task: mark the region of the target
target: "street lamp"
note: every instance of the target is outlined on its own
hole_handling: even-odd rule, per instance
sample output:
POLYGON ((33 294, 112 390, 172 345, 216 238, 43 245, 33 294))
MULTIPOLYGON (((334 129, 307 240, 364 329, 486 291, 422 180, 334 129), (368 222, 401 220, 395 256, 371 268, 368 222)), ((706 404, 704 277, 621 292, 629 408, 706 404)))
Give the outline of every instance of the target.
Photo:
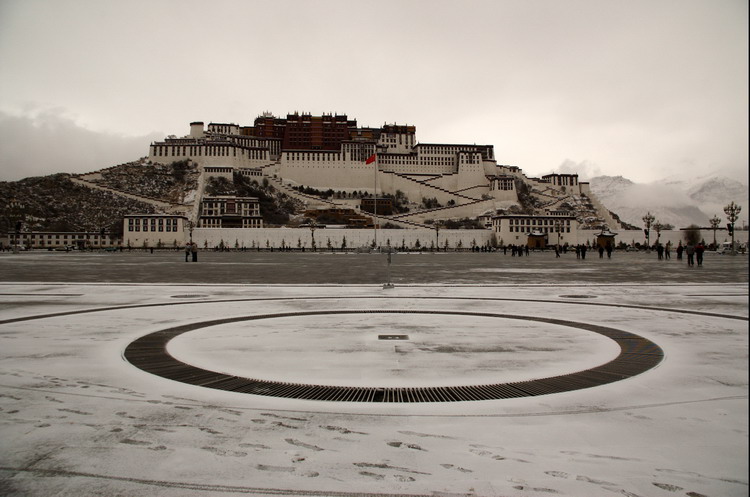
POLYGON ((20 234, 22 226, 22 221, 23 217, 22 212, 24 208, 24 205, 14 199, 12 199, 9 204, 9 209, 11 225, 9 228, 15 230, 15 234, 13 248, 13 253, 18 253, 18 243, 20 238, 20 234))
POLYGON ((734 225, 738 218, 741 211, 741 206, 732 201, 728 205, 724 207, 724 211, 727 216, 727 220, 729 221, 728 228, 730 232, 732 239, 732 255, 736 255, 736 250, 734 240, 735 240, 734 233, 734 225))
POLYGON ((650 229, 655 220, 655 216, 651 215, 650 210, 642 219, 645 225, 644 233, 645 233, 647 245, 647 249, 651 250, 650 249, 650 229))
POLYGON ((561 225, 560 220, 555 220, 554 223, 554 227, 557 234, 557 244, 559 248, 560 242, 560 235, 561 225))
POLYGON ((713 231, 713 247, 715 251, 716 249, 716 231, 721 223, 721 219, 717 217, 719 216, 714 215, 714 217, 709 220, 711 227, 713 231))
POLYGON ((315 220, 316 219, 311 219, 310 225, 311 237, 311 247, 314 253, 315 251, 316 253, 316 245, 314 237, 314 232, 317 226, 315 220))
POLYGON ((391 247, 389 241, 387 244, 387 279, 383 286, 383 289, 390 289, 394 288, 394 284, 391 281, 391 277, 390 268, 392 260, 392 253, 394 252, 391 247))

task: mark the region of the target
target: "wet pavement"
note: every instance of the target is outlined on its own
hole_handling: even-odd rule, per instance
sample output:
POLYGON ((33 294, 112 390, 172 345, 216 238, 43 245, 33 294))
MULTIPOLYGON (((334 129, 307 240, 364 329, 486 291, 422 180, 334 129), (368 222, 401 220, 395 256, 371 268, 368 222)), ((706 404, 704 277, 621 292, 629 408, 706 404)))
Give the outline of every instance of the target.
POLYGON ((687 267, 686 261, 657 261, 656 254, 616 253, 612 258, 577 260, 573 254, 536 253, 520 258, 500 253, 394 254, 389 272, 395 288, 382 288, 389 275, 386 254, 200 252, 198 263, 186 263, 181 252, 0 253, 0 495, 158 495, 164 497, 216 495, 333 495, 344 497, 623 495, 646 497, 748 495, 748 258, 707 254, 703 267, 687 267), (473 385, 540 380, 546 391, 492 400, 407 402, 355 402, 350 399, 316 400, 210 388, 211 373, 198 383, 176 381, 135 367, 126 357, 127 347, 143 336, 186 329, 166 349, 182 362, 235 381, 251 378, 295 388, 302 384, 396 387, 420 394, 422 387, 453 389, 473 385), (552 393, 550 378, 586 374, 632 347, 631 355, 650 353, 632 335, 648 339, 662 350, 665 358, 649 370, 607 383, 552 393), (595 331, 607 328, 631 345, 613 342, 595 331), (378 340, 379 334, 405 334, 407 340, 378 340))
MULTIPOLYGON (((386 254, 310 252, 225 252, 201 251, 197 263, 184 262, 184 253, 178 251, 88 252, 50 252, 38 251, 18 254, 0 253, 0 281, 37 282, 159 283, 218 284, 382 284, 389 279, 389 271, 386 254)), ((394 284, 492 285, 541 284, 637 284, 748 283, 748 256, 707 253, 702 267, 688 267, 685 259, 658 260, 655 252, 616 252, 610 260, 589 252, 585 260, 577 259, 574 253, 568 253, 556 258, 553 252, 532 252, 529 256, 515 257, 501 252, 485 253, 397 253, 391 257, 390 278, 394 284)))

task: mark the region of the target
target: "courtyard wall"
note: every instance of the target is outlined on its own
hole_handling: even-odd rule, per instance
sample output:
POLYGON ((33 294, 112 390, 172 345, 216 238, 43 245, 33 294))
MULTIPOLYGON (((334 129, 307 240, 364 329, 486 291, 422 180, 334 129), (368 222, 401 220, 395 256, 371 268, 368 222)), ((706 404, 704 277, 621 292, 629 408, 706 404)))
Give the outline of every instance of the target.
MULTIPOLYGON (((211 248, 219 246, 222 242, 227 248, 275 248, 286 247, 312 249, 312 233, 309 228, 210 229, 196 228, 193 232, 193 239, 200 248, 207 247, 211 248)), ((384 247, 388 245, 399 248, 403 246, 410 248, 422 247, 427 249, 438 246, 443 250, 447 241, 449 250, 460 247, 468 249, 474 246, 482 246, 491 243, 492 234, 490 230, 441 230, 437 233, 431 229, 378 229, 377 234, 377 245, 384 247)), ((351 249, 371 247, 375 239, 376 234, 374 229, 351 229, 319 228, 314 231, 315 244, 318 249, 326 249, 329 245, 333 248, 341 248, 346 239, 346 247, 351 249)))
MULTIPOLYGON (((247 229, 207 228, 196 228, 193 232, 193 240, 202 248, 207 247, 211 248, 218 247, 222 242, 226 248, 272 248, 277 249, 282 247, 303 248, 309 250, 312 246, 312 234, 310 228, 269 228, 247 229)), ((449 249, 461 248, 468 249, 474 246, 484 246, 492 243, 493 232, 489 230, 453 230, 441 229, 438 233, 433 229, 378 229, 377 234, 377 246, 385 246, 413 248, 417 247, 428 248, 439 246, 443 250, 447 241, 449 249)), ((352 249, 370 247, 375 240, 375 229, 353 229, 317 228, 313 233, 318 250, 328 248, 329 242, 332 248, 341 248, 346 238, 346 248, 352 249)), ((624 230, 617 232, 615 244, 622 242, 628 245, 645 244, 645 237, 642 230, 624 230)), ((572 245, 589 242, 593 246, 601 230, 577 230, 575 239, 565 240, 572 245)), ((680 241, 684 242, 685 231, 681 230, 662 231, 660 238, 661 244, 671 241, 675 248, 680 241)), ((748 243, 748 231, 735 231, 735 240, 739 243, 748 243)), ((717 243, 731 240, 726 230, 717 230, 716 237, 717 243)), ((701 230, 701 237, 709 244, 713 242, 713 230, 701 230)), ((496 243, 525 243, 525 240, 502 240, 500 234, 495 234, 496 243)), ((651 242, 656 242, 656 233, 651 233, 651 242)), ((555 238, 553 233, 549 239, 554 244, 555 238)))

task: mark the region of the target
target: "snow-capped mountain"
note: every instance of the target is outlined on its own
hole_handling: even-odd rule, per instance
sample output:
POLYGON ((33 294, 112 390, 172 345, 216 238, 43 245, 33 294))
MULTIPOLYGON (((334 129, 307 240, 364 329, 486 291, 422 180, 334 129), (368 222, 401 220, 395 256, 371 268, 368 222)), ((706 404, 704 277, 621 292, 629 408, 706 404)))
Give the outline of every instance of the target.
POLYGON ((618 214, 623 221, 642 227, 642 218, 647 212, 651 212, 659 222, 671 224, 678 228, 683 228, 693 224, 708 226, 710 218, 716 215, 725 222, 724 206, 733 201, 742 206, 741 220, 747 221, 748 186, 736 180, 716 175, 688 178, 668 178, 648 184, 636 183, 621 176, 599 176, 590 179, 591 190, 607 208, 618 214))

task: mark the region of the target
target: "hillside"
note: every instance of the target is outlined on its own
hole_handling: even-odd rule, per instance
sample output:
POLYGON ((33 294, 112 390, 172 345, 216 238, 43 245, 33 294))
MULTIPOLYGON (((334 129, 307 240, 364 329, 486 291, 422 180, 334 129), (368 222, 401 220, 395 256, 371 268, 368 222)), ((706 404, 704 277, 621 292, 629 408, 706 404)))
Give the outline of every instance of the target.
MULTIPOLYGON (((159 212, 149 200, 178 204, 192 204, 195 198, 199 173, 195 165, 187 161, 177 162, 164 166, 140 160, 75 177, 69 174, 58 174, 42 177, 34 177, 12 182, 0 182, 0 231, 5 232, 14 230, 16 221, 23 220, 23 231, 98 231, 103 228, 118 234, 122 232, 122 217, 127 214, 159 212), (141 202, 113 192, 84 186, 75 182, 78 177, 90 184, 145 198, 141 202)), ((294 214, 303 210, 303 205, 278 191, 266 181, 260 183, 248 180, 238 175, 234 183, 209 182, 206 193, 259 197, 264 223, 268 226, 277 226, 286 224, 294 214)))
MULTIPOLYGON (((551 188, 546 184, 539 185, 536 181, 530 181, 526 179, 516 178, 515 184, 518 195, 518 204, 499 210, 499 213, 508 214, 519 213, 533 215, 544 215, 547 210, 557 210, 566 211, 576 218, 582 229, 601 229, 605 226, 612 228, 616 227, 602 217, 603 213, 599 212, 592 199, 585 195, 578 195, 571 193, 565 193, 551 188)), ((610 211, 610 216, 619 221, 618 215, 610 211)))
POLYGON ((22 220, 24 231, 98 231, 103 228, 115 233, 122 233, 122 216, 131 213, 152 213, 155 209, 149 204, 122 197, 109 192, 91 189, 74 183, 69 174, 57 174, 49 176, 28 178, 14 182, 0 182, 0 214, 3 224, 3 231, 14 231, 16 221, 22 220))
POLYGON ((151 163, 144 159, 123 164, 85 175, 81 175, 81 178, 93 183, 120 191, 173 203, 180 203, 191 202, 197 188, 199 173, 197 166, 191 161, 177 161, 167 165, 151 163))

